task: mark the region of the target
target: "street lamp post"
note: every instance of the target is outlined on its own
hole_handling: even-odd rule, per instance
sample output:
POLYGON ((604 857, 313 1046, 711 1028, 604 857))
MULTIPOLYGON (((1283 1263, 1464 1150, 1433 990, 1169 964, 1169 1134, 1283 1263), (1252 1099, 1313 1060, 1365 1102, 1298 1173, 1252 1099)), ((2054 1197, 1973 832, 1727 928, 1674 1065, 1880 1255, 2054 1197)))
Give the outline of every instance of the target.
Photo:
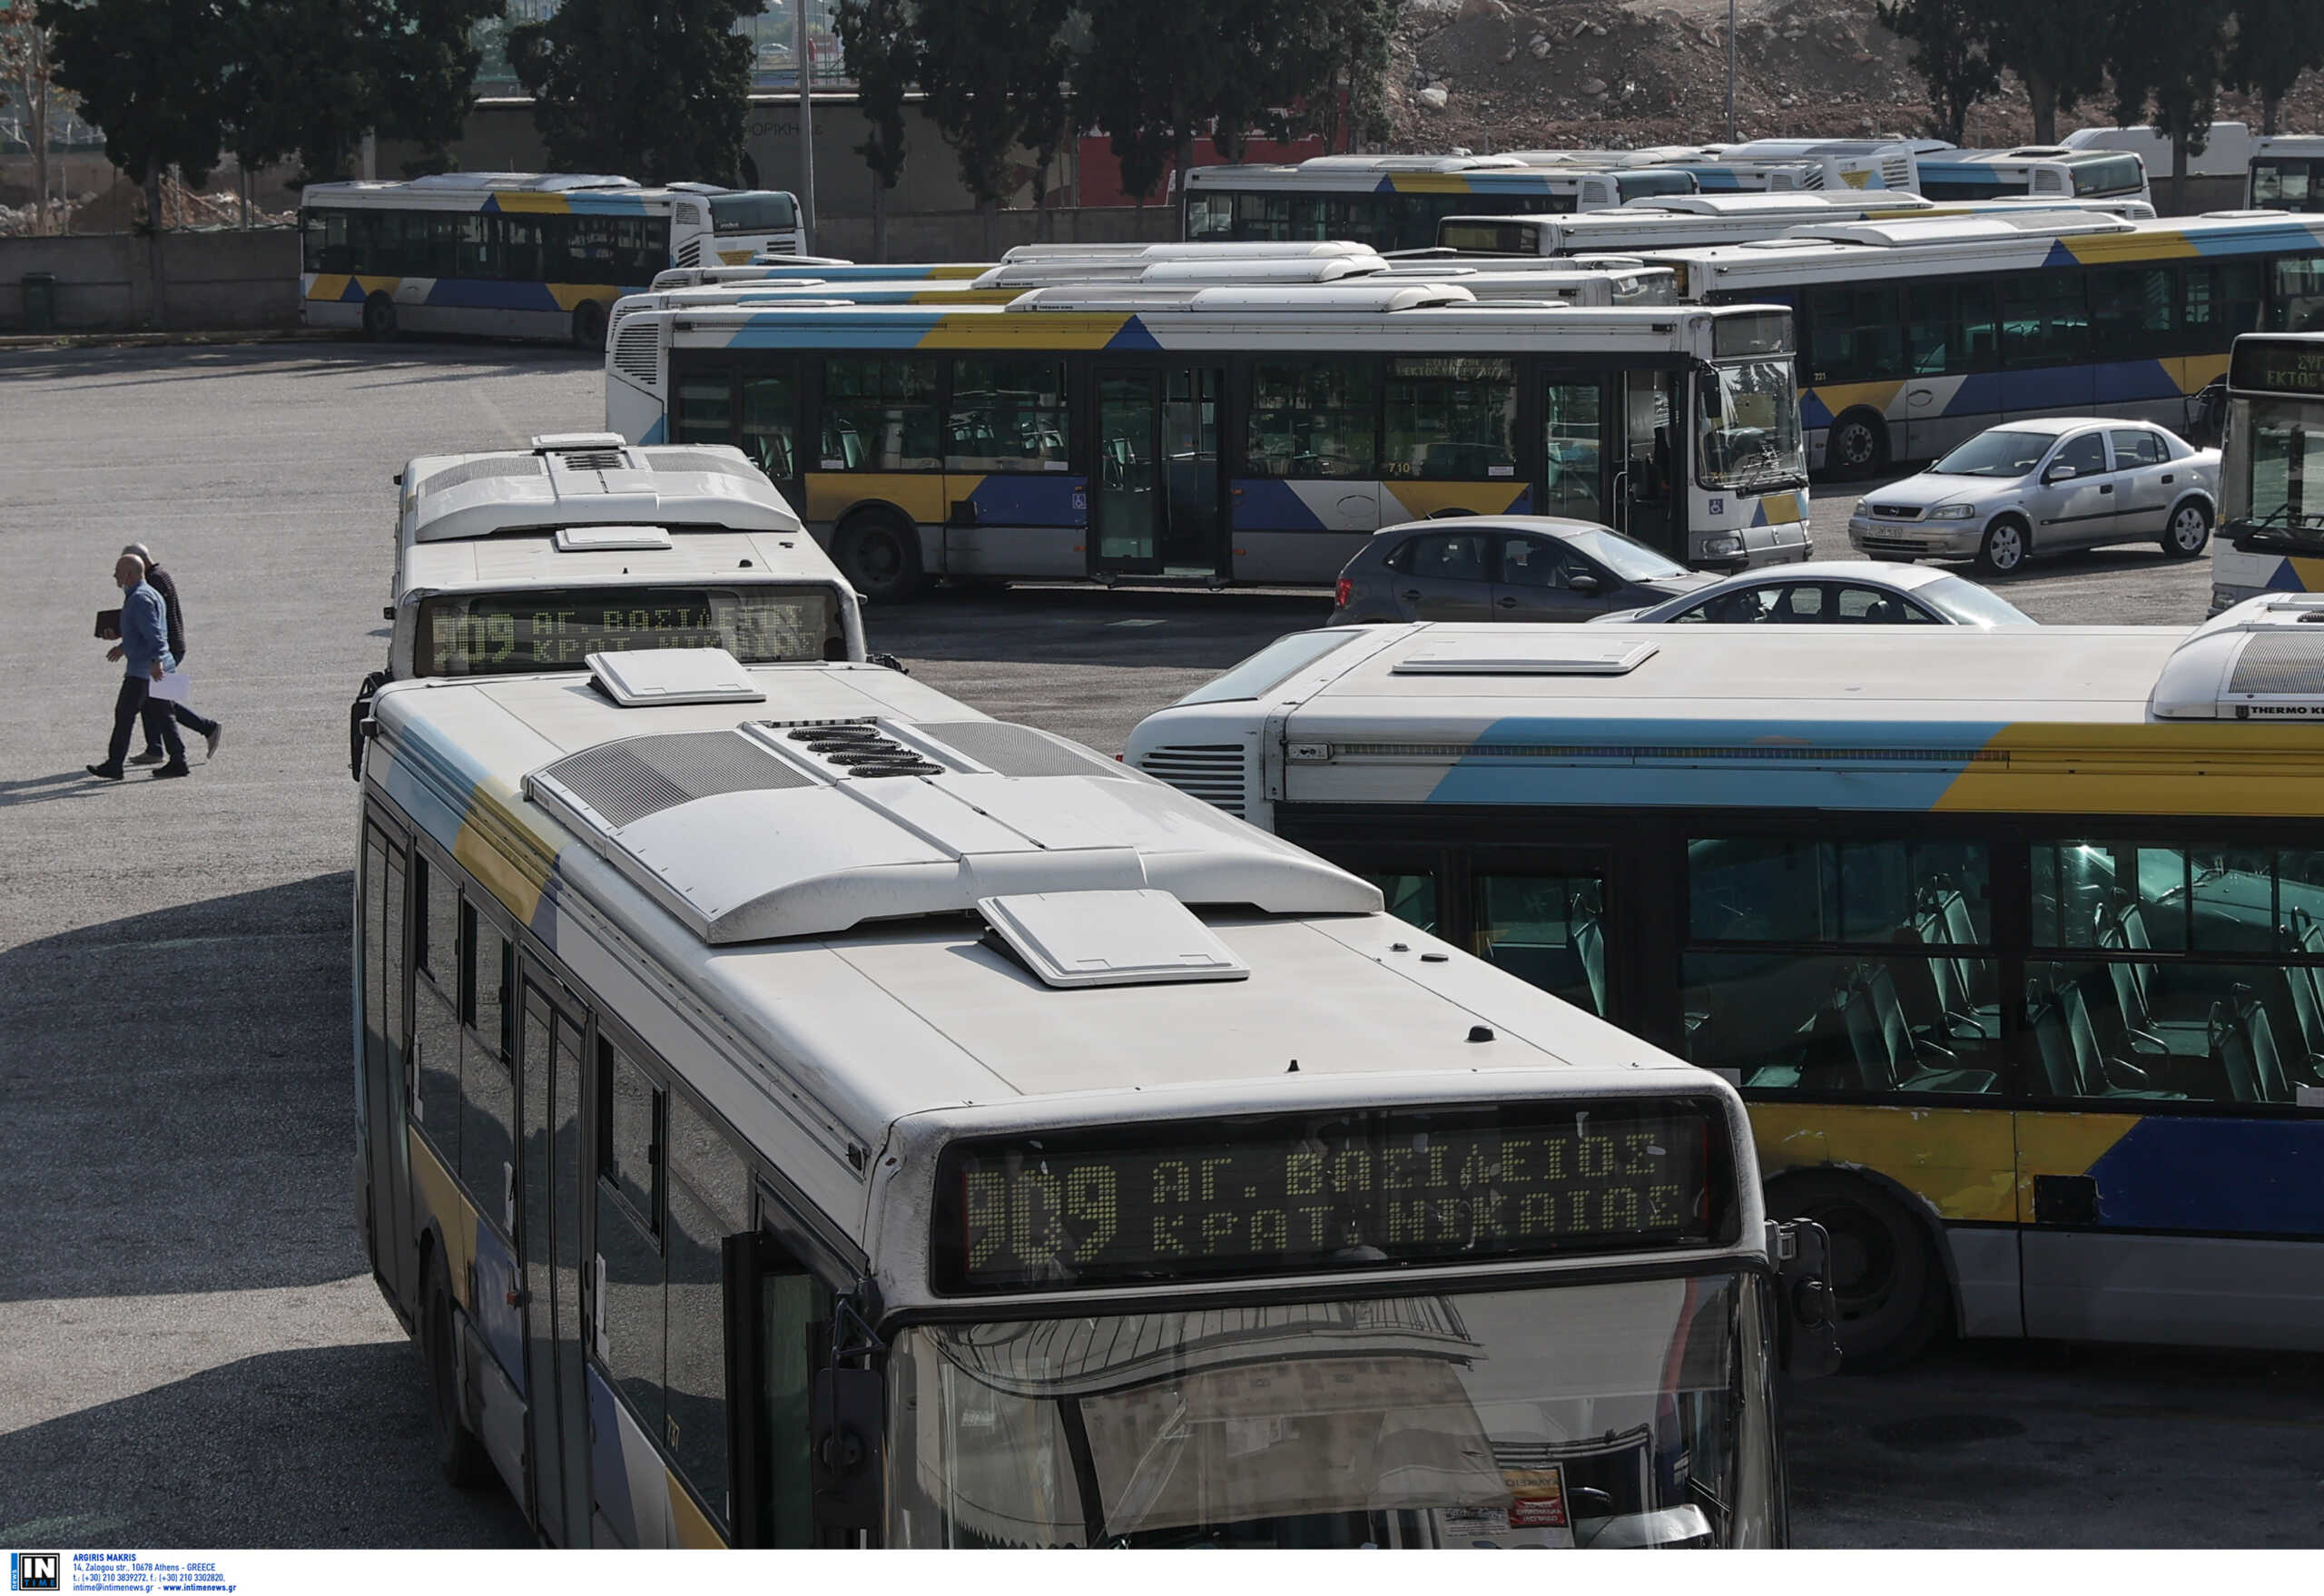
POLYGON ((812 63, 806 15, 806 0, 792 0, 793 22, 793 62, 798 79, 800 172, 798 201, 800 211, 803 248, 811 252, 814 247, 814 231, 816 223, 812 118, 812 63))
POLYGON ((1737 101, 1737 0, 1728 0, 1726 110, 1727 139, 1731 143, 1738 140, 1737 101))

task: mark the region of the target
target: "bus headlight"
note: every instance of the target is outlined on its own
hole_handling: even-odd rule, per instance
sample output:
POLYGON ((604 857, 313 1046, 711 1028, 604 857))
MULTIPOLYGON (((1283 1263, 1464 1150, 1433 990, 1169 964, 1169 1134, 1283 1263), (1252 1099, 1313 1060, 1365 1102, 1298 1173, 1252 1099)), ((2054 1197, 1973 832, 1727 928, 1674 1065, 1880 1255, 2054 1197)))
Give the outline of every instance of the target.
POLYGON ((1964 520, 1973 518, 1977 513, 1976 507, 1969 503, 1941 505, 1927 512, 1927 520, 1964 520))
POLYGON ((1727 535, 1708 538, 1702 547, 1706 557, 1729 557, 1741 553, 1743 549, 1743 538, 1735 535, 1727 535))

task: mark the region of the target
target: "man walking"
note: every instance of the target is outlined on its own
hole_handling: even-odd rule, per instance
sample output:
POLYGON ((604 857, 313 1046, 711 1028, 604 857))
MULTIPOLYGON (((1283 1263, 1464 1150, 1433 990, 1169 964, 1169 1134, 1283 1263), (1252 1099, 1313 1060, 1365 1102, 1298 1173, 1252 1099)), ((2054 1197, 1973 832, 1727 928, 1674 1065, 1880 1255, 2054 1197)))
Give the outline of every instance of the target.
MULTIPOLYGON (((113 782, 124 778, 123 763, 133 728, 146 704, 152 685, 162 679, 172 663, 167 644, 165 608, 159 594, 145 582, 145 563, 134 555, 123 554, 115 561, 114 580, 123 592, 119 640, 108 652, 106 659, 124 663, 124 677, 116 701, 113 728, 105 762, 85 767, 92 775, 113 782)), ((162 719, 159 729, 169 762, 154 773, 156 778, 182 776, 190 773, 173 717, 162 719)))
MULTIPOLYGON (((222 739, 222 724, 198 715, 182 700, 157 698, 150 694, 142 714, 145 746, 143 752, 127 760, 133 765, 159 764, 165 759, 160 728, 162 720, 174 719, 175 724, 205 738, 207 757, 214 757, 222 739)), ((167 641, 174 669, 182 668, 188 655, 182 612, 176 586, 169 572, 159 566, 145 545, 132 543, 122 553, 138 557, 146 566, 146 582, 161 596, 164 606, 167 641)))

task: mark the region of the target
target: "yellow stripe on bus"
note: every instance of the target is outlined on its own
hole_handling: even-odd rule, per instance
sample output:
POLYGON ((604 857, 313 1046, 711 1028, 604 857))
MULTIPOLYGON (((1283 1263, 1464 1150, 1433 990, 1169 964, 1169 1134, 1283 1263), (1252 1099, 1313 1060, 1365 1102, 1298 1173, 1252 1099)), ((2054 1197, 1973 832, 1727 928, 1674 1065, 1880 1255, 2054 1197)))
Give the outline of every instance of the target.
POLYGON ((1405 519, 1426 518, 1451 511, 1488 515, 1507 513, 1519 496, 1526 491, 1528 484, 1505 479, 1480 480, 1384 481, 1382 485, 1384 497, 1392 499, 1405 519))
POLYGON ((2155 261, 2195 258, 2200 251, 2182 232, 2162 231, 2130 233, 2065 237, 2061 241, 2078 261, 2088 265, 2126 261, 2155 261))
POLYGON ((551 214, 570 214, 569 199, 564 194, 512 191, 496 191, 495 199, 498 212, 551 214))
POLYGON ((982 480, 982 474, 948 474, 940 472, 810 472, 805 475, 806 518, 818 523, 835 522, 858 506, 875 501, 890 504, 918 523, 939 524, 947 518, 950 498, 967 498, 982 480), (948 483, 958 485, 957 491, 948 493, 948 483))
POLYGON ((724 1549, 727 1543, 674 1473, 665 1469, 669 1512, 668 1522, 671 1545, 679 1549, 724 1549))
POLYGON ((1794 1104, 1762 1100, 1748 1105, 1763 1175, 1836 1164, 1875 1168, 1930 1202, 1946 1220, 2007 1223, 2016 1218, 2016 1156, 2011 1113, 2003 1109, 1794 1104))
POLYGON ((2023 1224, 2034 1221, 2034 1178, 2042 1175, 2083 1176, 2138 1124, 2141 1117, 2135 1114, 2096 1114, 2068 1112, 2025 1112, 2015 1115, 2018 1167, 2016 1218, 2023 1224))
POLYGON ((2324 814, 2324 754, 2314 749, 2311 727, 2279 724, 2199 723, 2075 724, 2029 723, 2005 727, 1985 747, 2007 758, 1973 763, 1955 777, 1933 807, 1941 812, 2073 813, 2166 816, 2193 813, 2283 816, 2324 814))
MULTIPOLYGON (((961 317, 940 316, 916 346, 925 350, 1006 348, 1092 351, 1104 350, 1127 326, 1130 318, 1118 313, 1059 312, 1035 315, 961 317)), ((960 303, 960 295, 947 295, 948 302, 960 303)))
POLYGON ((547 880, 546 870, 537 874, 511 858, 478 826, 478 811, 486 812, 502 827, 529 837, 537 843, 545 856, 552 858, 556 842, 533 824, 532 813, 515 788, 496 782, 490 790, 481 783, 470 792, 469 812, 463 819, 453 847, 455 860, 524 925, 531 926, 547 880))
POLYGON ((472 1315, 477 1312, 469 1285, 476 1248, 477 1217, 416 1125, 407 1125, 409 1158, 416 1195, 425 1214, 433 1215, 443 1238, 447 1278, 454 1299, 472 1315))

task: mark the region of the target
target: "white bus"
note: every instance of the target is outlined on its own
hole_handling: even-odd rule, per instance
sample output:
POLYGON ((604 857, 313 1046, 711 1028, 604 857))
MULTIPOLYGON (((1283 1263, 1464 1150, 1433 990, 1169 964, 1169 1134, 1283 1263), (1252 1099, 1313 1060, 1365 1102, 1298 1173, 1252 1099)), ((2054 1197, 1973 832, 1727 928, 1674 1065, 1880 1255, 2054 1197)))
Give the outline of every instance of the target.
POLYGON ((1604 210, 1643 197, 1696 192, 1697 179, 1683 171, 1649 169, 1586 171, 1542 164, 1516 155, 1442 156, 1323 156, 1295 164, 1195 167, 1187 173, 1187 239, 1194 241, 1353 241, 1387 251, 1432 246, 1438 219, 1450 213, 1535 213, 1604 210))
POLYGON ((2023 213, 2032 208, 2073 209, 2132 220, 2152 220, 2155 213, 2150 203, 2122 200, 2038 202, 2019 198, 1941 204, 1914 194, 1881 190, 1869 195, 1753 192, 1679 196, 1625 206, 1614 211, 1568 216, 1447 216, 1438 224, 1437 249, 1401 257, 1463 261, 1474 256, 1516 259, 1644 252, 1736 244, 1818 228, 1830 222, 1904 221, 1943 215, 2023 213))
POLYGON ((2226 437, 2221 469, 2221 519, 2213 545, 2212 615, 2255 596, 2324 590, 2324 333, 2241 336, 2235 341, 2226 389, 2226 437), (2307 482, 2311 467, 2317 478, 2312 493, 2307 482))
POLYGON ((1865 476, 1896 462, 1935 458, 1986 428, 2015 416, 2102 414, 2146 419, 2183 433, 2196 429, 2203 389, 2222 378, 2234 336, 2262 328, 2302 328, 2324 311, 2324 226, 2284 213, 2232 212, 2140 222, 2079 212, 2029 211, 1824 225, 1756 242, 1647 256, 1674 268, 1683 300, 1789 304, 1797 314, 1804 426, 1811 467, 1865 476))
POLYGON ((2301 212, 2324 212, 2324 137, 2304 135, 2263 138, 2255 142, 2249 163, 2247 202, 2252 207, 2301 212))
POLYGON ((2146 165, 2137 153, 2127 151, 2074 149, 2062 145, 1994 149, 1949 149, 1923 153, 1917 157, 1919 192, 1938 201, 1972 201, 2000 198, 2014 194, 2064 198, 2126 198, 2152 202, 2146 165))
POLYGON ((308 327, 357 330, 382 341, 407 331, 566 340, 590 350, 601 347, 610 307, 620 296, 644 288, 666 268, 747 263, 763 249, 798 251, 803 240, 796 201, 786 192, 731 190, 695 182, 645 189, 628 178, 595 175, 453 172, 400 182, 318 182, 302 192, 301 320, 308 327))
POLYGON ((1815 1319, 1821 1233, 1768 1226, 1742 1106, 1730 1087, 1386 915, 1372 886, 1102 756, 862 663, 744 666, 719 650, 594 655, 586 689, 557 675, 387 685, 367 736, 355 911, 358 1218, 382 1295, 420 1345, 438 1461, 453 1482, 503 1482, 545 1542, 564 1547, 1779 1546, 1786 1537, 1773 1374, 1829 1368, 1830 1329, 1784 1316, 1802 1291, 1815 1319))
MULTIPOLYGON (((1738 1082, 1749 1106, 1774 1211, 1817 1217, 1834 1236, 1841 1342, 1851 1368, 1902 1361, 1936 1335, 2324 1349, 2324 695, 2318 692, 2324 596, 2289 596, 2190 628, 2097 627, 1425 626, 1348 627, 1295 635, 1145 721, 1128 741, 1127 760, 1369 877, 1413 923, 1738 1082)), ((1826 578, 1787 598, 1794 614, 1846 615, 1876 595, 1826 578)))
POLYGON ((1377 527, 1436 514, 1559 514, 1614 526, 1683 561, 1725 569, 1806 558, 1810 546, 1787 318, 1744 309, 1608 309, 1482 302, 1459 284, 1359 279, 1341 284, 1196 288, 1192 292, 1108 284, 1031 290, 1006 306, 752 306, 626 314, 606 363, 607 427, 633 441, 734 442, 765 466, 859 590, 878 601, 903 598, 930 578, 1167 578, 1181 582, 1327 584, 1377 527))
POLYGON ((1661 163, 1693 173, 1703 192, 1887 192, 1903 194, 1920 191, 1917 146, 1907 142, 1866 140, 1767 139, 1738 143, 1706 145, 1700 152, 1661 163))

